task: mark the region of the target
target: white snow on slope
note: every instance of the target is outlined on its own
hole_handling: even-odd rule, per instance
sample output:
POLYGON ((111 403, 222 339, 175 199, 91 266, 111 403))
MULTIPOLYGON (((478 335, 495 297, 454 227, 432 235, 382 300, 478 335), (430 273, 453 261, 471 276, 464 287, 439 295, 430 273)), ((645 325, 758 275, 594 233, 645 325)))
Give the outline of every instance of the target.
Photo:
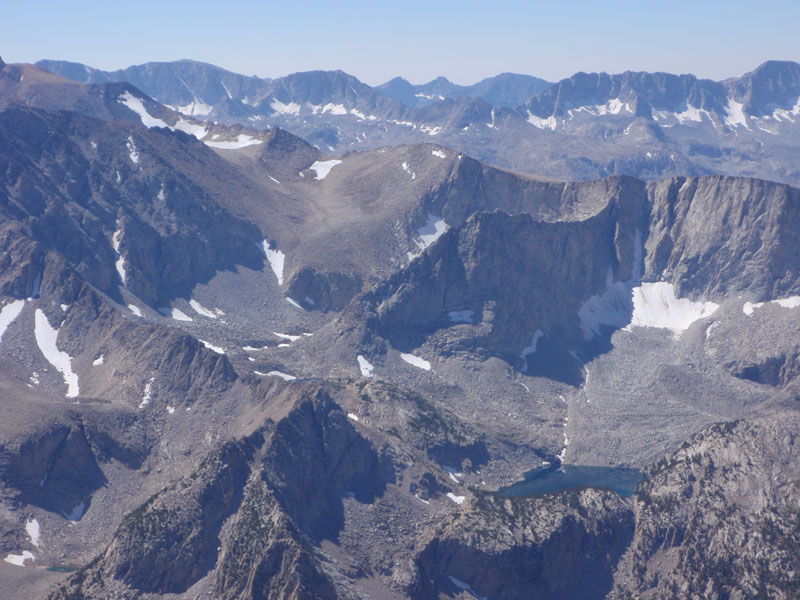
POLYGON ((126 145, 128 149, 129 153, 129 158, 134 164, 138 164, 139 160, 139 155, 136 149, 135 144, 131 136, 129 136, 126 145))
POLYGON ((447 492, 447 497, 455 503, 460 505, 461 503, 462 505, 465 500, 465 496, 458 496, 452 493, 453 492, 447 492))
POLYGON ((155 378, 151 378, 146 384, 141 402, 138 406, 140 409, 145 407, 151 401, 152 397, 152 384, 155 378))
POLYGON ((449 225, 440 217, 429 215, 428 222, 422 227, 418 229, 418 234, 420 239, 415 241, 418 247, 423 250, 430 246, 432 244, 444 233, 449 229, 449 225))
POLYGON ((532 112, 528 111, 528 122, 532 125, 540 129, 549 129, 554 131, 557 127, 557 121, 555 116, 551 116, 545 119, 543 119, 533 114, 532 112))
POLYGON ((462 310, 460 311, 451 311, 448 313, 448 317, 451 322, 462 323, 468 323, 472 324, 473 322, 474 310, 462 310))
POLYGON ((446 154, 442 151, 434 149, 433 151, 432 149, 432 155, 441 158, 446 158, 446 154))
POLYGON ((361 355, 357 355, 357 359, 360 370, 362 376, 368 378, 373 377, 372 371, 374 370, 374 367, 368 362, 366 358, 361 355))
POLYGON ((197 300, 191 299, 189 303, 192 309, 197 313, 202 316, 213 319, 217 318, 216 314, 202 306, 197 300))
POLYGON ((300 107, 299 103, 292 102, 285 104, 277 99, 273 99, 270 105, 273 110, 277 113, 282 114, 299 115, 300 107))
POLYGON ((800 98, 799 96, 793 108, 789 110, 778 108, 775 109, 772 114, 772 118, 778 121, 784 119, 790 122, 795 122, 795 119, 792 117, 797 117, 800 113, 800 98))
POLYGON ((747 123, 747 119, 743 109, 743 104, 735 101, 733 98, 729 98, 727 107, 726 108, 726 114, 724 117, 724 123, 730 127, 735 127, 742 126, 749 130, 750 128, 747 123))
POLYGON ((104 355, 102 355, 95 359, 92 363, 93 366, 99 366, 103 365, 104 361, 104 355))
POLYGON ((425 370, 430 370, 431 366, 430 362, 412 354, 406 353, 401 353, 400 355, 401 359, 415 367, 425 370))
POLYGON ((158 307, 158 312, 165 316, 170 317, 173 319, 178 321, 191 322, 194 320, 182 311, 176 308, 164 307, 158 307))
MULTIPOLYGON (((777 304, 782 307, 791 309, 800 306, 800 296, 794 296, 790 297, 778 299, 769 302, 777 304)), ((748 301, 744 303, 742 310, 746 316, 752 316, 755 310, 762 307, 767 303, 763 302, 753 303, 748 301)))
POLYGON ((680 113, 675 113, 675 116, 682 125, 690 121, 701 122, 704 114, 709 120, 712 120, 710 114, 705 110, 697 108, 688 103, 686 110, 680 113))
POLYGON ((262 144, 264 141, 256 139, 251 136, 244 134, 238 134, 236 141, 222 141, 218 142, 214 141, 208 141, 204 142, 206 145, 214 148, 231 150, 244 148, 249 146, 262 144))
POLYGON ((411 175, 413 181, 416 177, 416 174, 412 171, 411 170, 408 165, 407 162, 403 162, 401 166, 403 170, 411 175))
POLYGON ((293 306, 302 310, 303 308, 298 302, 293 299, 289 297, 286 297, 287 302, 291 304, 293 306))
POLYGON ((322 107, 321 111, 323 114, 328 113, 335 115, 347 115, 347 110, 343 104, 337 104, 329 103, 322 107))
POLYGON ((670 329, 677 335, 688 329, 691 324, 700 319, 708 317, 719 308, 718 304, 711 302, 695 302, 685 298, 679 299, 675 297, 673 284, 664 282, 644 283, 639 287, 633 288, 633 300, 634 308, 632 318, 628 329, 635 326, 670 329))
POLYGON ((58 329, 54 329, 50 324, 44 312, 40 309, 35 310, 35 327, 34 331, 37 344, 45 359, 61 373, 68 388, 66 398, 73 398, 79 395, 78 375, 73 372, 71 364, 72 358, 65 352, 58 350, 57 345, 58 329))
POLYGON ((793 296, 788 298, 778 299, 773 301, 782 307, 787 308, 794 308, 800 306, 800 296, 793 296))
POLYGON ((278 377, 286 381, 291 381, 296 380, 296 377, 276 370, 274 370, 267 373, 266 376, 274 377, 278 377))
POLYGON ((303 336, 296 335, 298 336, 293 335, 275 332, 272 333, 279 338, 286 339, 292 342, 297 340, 301 338, 303 336))
POLYGON ((4 334, 9 325, 18 317, 24 307, 25 301, 23 300, 16 300, 7 304, 0 309, 0 342, 4 334))
MULTIPOLYGON (((143 125, 148 128, 156 127, 182 131, 195 137, 201 140, 206 134, 206 130, 205 126, 191 123, 179 117, 174 126, 170 126, 164 121, 149 114, 140 98, 133 96, 129 91, 118 98, 118 101, 139 115, 143 125)), ((182 112, 186 113, 186 111, 178 109, 182 112)))
POLYGON ((135 315, 139 317, 143 316, 140 308, 135 305, 129 304, 127 305, 128 309, 135 315))
POLYGON ((436 136, 441 132, 442 128, 441 126, 433 126, 423 125, 418 128, 423 132, 427 133, 432 136, 436 136))
POLYGON ((268 260, 273 271, 277 278, 279 285, 283 285, 283 272, 285 260, 285 254, 279 250, 275 249, 275 250, 270 249, 267 240, 263 240, 262 244, 264 253, 268 260))
POLYGON ((25 528, 31 542, 35 547, 40 548, 40 525, 37 519, 33 517, 33 519, 26 522, 25 528))
POLYGON ((125 260, 120 251, 122 232, 119 222, 117 224, 117 228, 112 237, 112 247, 115 254, 116 261, 115 262, 115 266, 123 286, 126 284, 126 277, 125 260))
POLYGON ((356 421, 354 422, 359 422, 359 418, 356 414, 352 413, 347 413, 347 417, 351 420, 356 421))
POLYGON ((24 566, 25 560, 36 560, 32 552, 26 550, 20 555, 9 554, 5 557, 4 561, 18 566, 24 566))
POLYGON ((150 115, 147 111, 141 99, 133 95, 129 92, 126 92, 118 98, 118 101, 134 112, 139 115, 143 125, 148 128, 158 127, 165 128, 169 128, 168 124, 164 121, 150 115))
POLYGON ((327 161, 316 161, 308 168, 316 172, 316 180, 323 180, 328 175, 332 168, 342 163, 341 160, 332 159, 327 161))
POLYGON ((199 339, 197 340, 201 342, 204 346, 209 349, 219 354, 225 354, 225 350, 222 347, 216 346, 206 341, 199 339))

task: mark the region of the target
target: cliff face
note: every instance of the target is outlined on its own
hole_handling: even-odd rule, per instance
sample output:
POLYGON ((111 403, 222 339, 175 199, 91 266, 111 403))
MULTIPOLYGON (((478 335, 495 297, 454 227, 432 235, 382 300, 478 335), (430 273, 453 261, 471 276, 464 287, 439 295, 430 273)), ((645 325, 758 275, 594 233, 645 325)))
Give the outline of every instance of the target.
MULTIPOLYGON (((611 183, 605 196, 576 194, 572 204, 567 190, 560 190, 567 197, 557 216, 550 212, 551 220, 537 220, 528 214, 510 215, 504 212, 478 213, 456 229, 445 233, 437 243, 408 267, 371 291, 367 297, 375 312, 374 329, 398 348, 417 347, 426 336, 454 325, 450 313, 470 312, 471 327, 461 327, 470 343, 513 363, 538 330, 553 338, 561 338, 565 347, 574 348, 582 343, 578 311, 582 303, 593 295, 602 293, 612 281, 630 280, 641 267, 637 262, 646 215, 642 187, 632 180, 622 179, 611 183)), ((532 205, 531 210, 548 212, 546 207, 532 205)))
POLYGON ((311 388, 300 391, 288 413, 275 424, 270 420, 246 438, 224 443, 208 455, 194 472, 159 492, 124 517, 108 547, 91 563, 71 577, 62 587, 53 593, 52 598, 101 597, 113 590, 127 589, 132 593, 183 593, 210 573, 216 597, 228 599, 284 598, 294 600, 338 597, 329 579, 322 573, 311 544, 322 536, 334 540, 342 524, 342 499, 350 489, 364 503, 382 492, 390 475, 368 440, 359 435, 324 390, 311 388))
POLYGON ((613 493, 594 490, 584 490, 541 497, 504 499, 489 495, 478 495, 466 510, 441 525, 422 546, 415 558, 416 578, 409 588, 410 598, 433 600, 446 593, 469 587, 477 597, 497 598, 502 600, 533 597, 601 599, 611 589, 613 572, 633 532, 633 515, 626 503, 613 493))
MULTIPOLYGON (((43 250, 56 251, 87 281, 116 298, 118 286, 124 286, 147 302, 156 304, 186 293, 198 280, 208 279, 215 272, 242 263, 258 269, 264 260, 256 245, 262 239, 256 227, 230 216, 217 202, 223 188, 230 187, 235 171, 203 145, 185 136, 176 136, 163 129, 146 129, 109 123, 70 113, 48 113, 19 107, 0 113, 0 182, 4 191, 0 207, 8 229, 14 221, 25 224, 13 234, 0 237, 16 261, 28 256, 35 265, 43 250), (196 168, 204 166, 207 173, 217 173, 209 179, 196 177, 196 168), (24 238, 30 238, 25 247, 20 247, 24 238)), ((19 291, 21 278, 32 279, 21 264, 4 274, 9 291, 19 291)))
POLYGON ((691 297, 722 298, 737 293, 757 301, 789 296, 800 291, 800 256, 795 250, 800 242, 800 191, 791 187, 754 179, 719 177, 675 178, 647 185, 651 207, 650 232, 646 244, 646 278, 664 280, 674 284, 678 295, 691 297))
POLYGON ((650 469, 634 497, 636 528, 632 544, 618 577, 622 588, 646 598, 795 598, 800 591, 800 547, 797 536, 800 520, 796 509, 798 464, 797 412, 779 413, 758 419, 715 426, 690 440, 680 449, 650 469))

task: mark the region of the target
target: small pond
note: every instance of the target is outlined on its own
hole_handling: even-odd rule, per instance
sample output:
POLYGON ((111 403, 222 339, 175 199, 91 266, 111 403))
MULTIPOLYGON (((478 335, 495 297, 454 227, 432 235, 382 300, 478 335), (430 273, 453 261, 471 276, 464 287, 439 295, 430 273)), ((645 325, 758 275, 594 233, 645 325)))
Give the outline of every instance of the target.
POLYGON ((498 494, 503 497, 523 497, 534 496, 571 489, 577 489, 591 487, 611 490, 623 497, 630 497, 634 492, 637 485, 643 478, 643 474, 637 469, 627 468, 568 465, 559 466, 555 465, 547 468, 537 469, 526 473, 523 480, 499 490, 498 494))

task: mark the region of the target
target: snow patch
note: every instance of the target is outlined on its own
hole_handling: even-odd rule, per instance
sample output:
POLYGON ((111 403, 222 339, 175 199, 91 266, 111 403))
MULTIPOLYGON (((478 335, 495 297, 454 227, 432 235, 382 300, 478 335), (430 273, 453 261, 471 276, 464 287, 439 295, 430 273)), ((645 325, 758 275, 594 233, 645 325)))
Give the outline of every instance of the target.
POLYGON ((465 496, 458 496, 452 493, 453 492, 447 492, 447 497, 455 503, 459 505, 463 504, 465 500, 465 496))
POLYGON ((191 322, 194 320, 182 311, 176 308, 164 307, 157 308, 158 312, 165 316, 170 317, 173 319, 178 321, 191 322))
POLYGON ((416 174, 412 171, 411 170, 408 165, 407 162, 403 162, 401 166, 403 170, 411 175, 413 181, 416 177, 416 174))
POLYGON ((316 175, 315 180, 322 180, 326 178, 326 177, 332 169, 334 167, 342 163, 341 160, 332 159, 327 161, 316 161, 308 168, 315 171, 316 175))
POLYGON ((639 287, 633 289, 633 303, 634 307, 631 322, 627 329, 636 326, 669 329, 677 336, 684 331, 697 320, 711 316, 720 306, 714 302, 696 302, 683 298, 679 299, 675 297, 673 284, 663 282, 654 283, 644 283, 639 287))
POLYGON ((270 104, 272 110, 279 114, 299 115, 300 109, 300 104, 292 102, 286 104, 274 98, 270 104))
POLYGON ((432 244, 443 234, 449 229, 449 225, 440 217, 429 215, 427 223, 422 227, 418 229, 418 234, 420 239, 415 241, 416 245, 423 250, 430 246, 432 244))
POLYGON ((431 366, 430 362, 412 354, 406 353, 401 353, 400 355, 401 359, 415 367, 425 370, 430 370, 431 366))
POLYGON ((146 384, 144 390, 143 396, 141 401, 138 406, 140 409, 148 405, 152 398, 152 385, 155 379, 156 378, 151 378, 146 384))
POLYGON ((263 240, 262 244, 265 255, 271 267, 277 278, 279 285, 283 285, 283 272, 285 261, 285 254, 279 250, 275 249, 271 249, 267 241, 268 240, 263 240))
POLYGON ((529 110, 528 113, 528 122, 532 125, 540 129, 549 129, 555 131, 557 127, 557 122, 556 117, 552 115, 545 119, 539 117, 535 115, 529 110))
POLYGON ((170 414, 174 414, 175 412, 175 408, 171 406, 167 406, 166 409, 169 415, 170 414))
POLYGON ((359 418, 356 414, 352 413, 348 413, 347 416, 350 420, 352 420, 356 422, 359 422, 359 418))
POLYGON ((25 560, 36 560, 32 552, 26 550, 19 555, 9 554, 5 557, 4 561, 18 566, 24 566, 25 560))
POLYGON ((275 332, 272 333, 279 338, 286 339, 292 342, 297 340, 301 338, 303 336, 296 335, 298 336, 293 335, 275 332))
POLYGON ((168 124, 164 121, 153 116, 148 113, 141 99, 133 95, 129 92, 126 92, 118 98, 118 101, 137 114, 140 118, 144 126, 148 128, 158 127, 161 128, 169 128, 168 124))
POLYGON ((726 114, 724 117, 724 123, 730 127, 735 127, 742 126, 749 130, 751 130, 747 123, 747 119, 743 108, 743 104, 735 101, 733 98, 729 98, 727 107, 726 108, 726 114))
POLYGON ((419 128, 421 132, 427 133, 432 136, 436 136, 441 132, 442 128, 441 126, 436 126, 432 127, 430 126, 424 125, 419 128))
POLYGON ((265 376, 276 377, 280 378, 286 381, 291 381, 296 380, 296 377, 276 370, 274 370, 267 373, 265 376))
POLYGON ((26 522, 25 528, 28 535, 30 539, 31 544, 40 549, 40 525, 37 519, 33 517, 33 519, 26 522))
POLYGON ((40 309, 36 309, 35 316, 35 336, 37 344, 45 359, 61 373, 67 386, 66 398, 73 398, 79 395, 78 375, 72 371, 72 357, 65 352, 58 350, 57 345, 58 329, 54 329, 50 324, 44 312, 40 309))
POLYGON ((332 115, 347 115, 347 110, 343 104, 337 104, 329 103, 322 107, 321 111, 323 114, 328 113, 332 115))
POLYGON ((92 362, 93 367, 94 366, 99 366, 103 364, 104 362, 104 355, 101 355, 96 359, 92 362))
POLYGON ((206 348, 211 350, 216 353, 225 355, 225 351, 222 347, 216 346, 214 345, 209 342, 199 339, 197 340, 200 341, 206 348))
POLYGON ((19 316, 25 304, 25 300, 16 300, 4 305, 0 311, 0 342, 4 334, 9 325, 19 316))
POLYGON ((135 316, 142 317, 142 312, 140 308, 135 305, 129 304, 128 303, 127 307, 135 316))
POLYGON ((432 155, 443 159, 446 158, 446 154, 442 151, 434 149, 433 151, 432 149, 432 155))
POLYGON ((372 371, 374 370, 373 365, 368 362, 366 358, 361 355, 357 355, 357 359, 361 374, 364 378, 369 378, 373 377, 372 371))
POLYGON ((118 221, 116 230, 112 236, 112 246, 115 256, 115 267, 118 273, 123 287, 126 283, 126 277, 125 260, 123 256, 121 255, 120 250, 121 241, 123 232, 118 221))
POLYGON ((788 298, 778 299, 773 301, 782 307, 787 308, 795 308, 800 306, 800 296, 793 296, 788 298))
POLYGON ((189 303, 192 309, 197 313, 202 316, 213 319, 217 318, 216 314, 202 306, 197 300, 191 299, 189 303))
POLYGON ((302 309, 302 306, 297 302, 293 299, 289 297, 286 297, 287 303, 288 301, 291 305, 296 307, 297 308, 302 309))
POLYGON ((126 145, 129 152, 129 158, 134 164, 138 164, 139 160, 139 155, 136 149, 135 144, 131 136, 129 136, 126 145))
MULTIPOLYGON (((776 299, 768 303, 773 303, 785 308, 791 309, 800 306, 800 296, 793 296, 785 298, 776 299)), ((753 303, 748 301, 744 303, 742 310, 746 316, 752 316, 755 310, 762 307, 767 303, 763 302, 753 303)))
POLYGON ((239 134, 236 140, 232 141, 208 141, 204 142, 207 146, 220 149, 233 150, 261 144, 264 141, 256 139, 251 136, 244 134, 239 134))

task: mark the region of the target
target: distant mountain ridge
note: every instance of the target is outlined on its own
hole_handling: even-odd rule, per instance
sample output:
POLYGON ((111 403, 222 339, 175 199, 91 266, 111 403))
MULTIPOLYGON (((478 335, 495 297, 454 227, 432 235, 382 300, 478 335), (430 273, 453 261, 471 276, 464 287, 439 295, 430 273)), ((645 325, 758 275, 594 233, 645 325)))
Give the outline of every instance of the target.
POLYGON ((497 107, 513 108, 520 105, 527 99, 549 87, 551 83, 537 77, 512 73, 503 73, 493 77, 486 78, 470 86, 462 86, 451 82, 444 77, 439 77, 425 84, 414 85, 400 76, 374 88, 379 92, 396 99, 411 107, 421 107, 437 101, 462 97, 480 98, 497 107))
POLYGON ((614 74, 581 72, 548 86, 539 78, 505 73, 470 86, 459 86, 442 77, 418 86, 398 77, 374 88, 341 71, 310 71, 273 79, 243 76, 205 63, 183 60, 170 63, 149 63, 110 73, 63 61, 39 61, 40 66, 77 81, 127 81, 179 113, 219 123, 261 129, 278 126, 308 141, 322 151, 335 153, 433 141, 498 166, 558 179, 586 179, 621 174, 647 179, 677 176, 719 174, 758 177, 800 186, 800 167, 793 158, 800 150, 800 63, 770 60, 740 77, 719 81, 666 73, 628 72, 614 74))

